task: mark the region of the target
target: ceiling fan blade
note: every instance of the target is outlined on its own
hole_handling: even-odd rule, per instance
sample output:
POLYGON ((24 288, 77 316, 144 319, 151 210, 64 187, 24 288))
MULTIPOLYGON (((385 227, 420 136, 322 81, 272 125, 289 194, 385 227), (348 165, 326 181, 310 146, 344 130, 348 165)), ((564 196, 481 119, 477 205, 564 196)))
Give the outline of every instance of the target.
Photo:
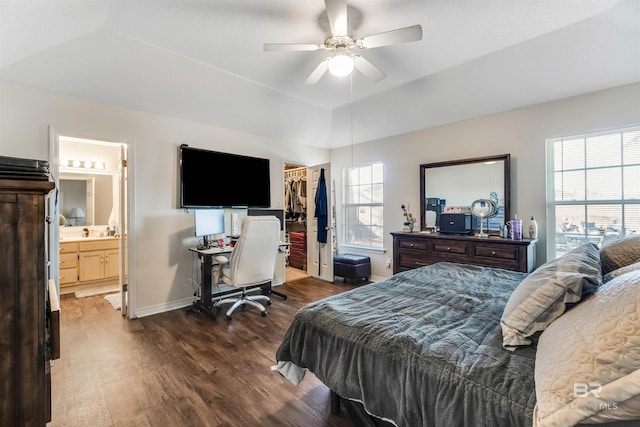
POLYGON ((348 31, 347 24, 347 0, 325 0, 327 15, 331 30, 333 36, 347 35, 348 31))
POLYGON ((314 51, 324 49, 324 45, 314 44, 307 44, 285 43, 266 43, 262 46, 264 51, 314 51))
POLYGON ((358 45, 363 48, 373 48, 421 40, 422 38, 422 28, 420 24, 412 26, 372 35, 364 37, 358 41, 358 45))
POLYGON ((321 62, 305 81, 303 85, 315 85, 328 69, 329 59, 326 59, 321 62))
POLYGON ((385 78, 387 75, 362 56, 357 55, 353 57, 354 61, 354 66, 368 78, 372 81, 375 82, 379 81, 385 78))

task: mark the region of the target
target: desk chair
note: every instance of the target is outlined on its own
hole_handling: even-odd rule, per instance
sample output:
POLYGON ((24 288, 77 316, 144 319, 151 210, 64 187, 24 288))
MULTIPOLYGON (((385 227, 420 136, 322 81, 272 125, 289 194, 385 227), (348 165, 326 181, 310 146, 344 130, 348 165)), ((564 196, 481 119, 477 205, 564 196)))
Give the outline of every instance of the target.
POLYGON ((264 306, 257 301, 265 301, 269 306, 272 300, 266 295, 248 295, 246 290, 267 284, 269 288, 274 275, 275 262, 280 242, 280 223, 278 218, 274 216, 248 216, 243 219, 239 238, 234 246, 232 254, 228 260, 224 257, 216 257, 219 264, 214 272, 218 283, 222 282, 230 286, 242 288, 242 294, 237 298, 226 298, 215 303, 214 308, 227 304, 233 304, 226 313, 227 320, 231 320, 233 313, 241 306, 248 304, 258 308, 261 312, 262 316, 266 316, 267 312, 264 306))

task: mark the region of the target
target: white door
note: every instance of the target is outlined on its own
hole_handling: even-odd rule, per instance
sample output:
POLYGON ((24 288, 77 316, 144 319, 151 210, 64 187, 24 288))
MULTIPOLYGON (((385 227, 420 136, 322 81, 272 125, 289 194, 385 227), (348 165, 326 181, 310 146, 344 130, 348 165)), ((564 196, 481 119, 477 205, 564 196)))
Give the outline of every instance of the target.
POLYGON ((60 270, 59 266, 60 262, 59 229, 58 202, 59 194, 58 157, 58 135, 54 128, 49 126, 49 156, 50 170, 55 183, 55 189, 48 195, 48 218, 49 224, 47 236, 48 260, 48 279, 53 280, 56 284, 57 295, 60 296, 60 270))
POLYGON ((332 227, 332 198, 331 185, 330 166, 328 163, 307 168, 307 273, 313 277, 332 282, 334 280, 333 267, 333 236, 334 230, 332 227), (316 207, 316 195, 318 190, 318 186, 322 170, 324 170, 324 175, 326 188, 326 192, 325 196, 327 203, 326 209, 327 221, 326 229, 327 233, 326 243, 318 242, 318 219, 315 215, 316 207))
POLYGON ((121 163, 119 180, 120 188, 119 197, 120 195, 118 218, 119 216, 120 249, 120 280, 121 302, 121 312, 122 316, 127 316, 128 312, 128 242, 127 242, 129 218, 128 213, 129 212, 127 204, 128 198, 128 167, 127 146, 122 143, 121 148, 120 157, 121 163))

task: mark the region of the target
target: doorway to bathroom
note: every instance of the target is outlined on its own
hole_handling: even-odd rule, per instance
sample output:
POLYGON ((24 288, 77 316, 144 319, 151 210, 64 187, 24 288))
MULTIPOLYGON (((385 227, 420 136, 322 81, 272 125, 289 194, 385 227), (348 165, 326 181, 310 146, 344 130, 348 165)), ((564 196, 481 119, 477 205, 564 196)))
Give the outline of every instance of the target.
POLYGON ((128 145, 124 143, 58 134, 54 137, 56 144, 54 148, 56 192, 53 210, 57 233, 50 233, 52 253, 58 255, 57 261, 51 256, 51 277, 56 279, 61 298, 70 297, 81 298, 96 295, 104 295, 115 309, 120 309, 124 317, 128 310, 127 267, 127 225, 129 216, 127 202, 127 155, 128 145))

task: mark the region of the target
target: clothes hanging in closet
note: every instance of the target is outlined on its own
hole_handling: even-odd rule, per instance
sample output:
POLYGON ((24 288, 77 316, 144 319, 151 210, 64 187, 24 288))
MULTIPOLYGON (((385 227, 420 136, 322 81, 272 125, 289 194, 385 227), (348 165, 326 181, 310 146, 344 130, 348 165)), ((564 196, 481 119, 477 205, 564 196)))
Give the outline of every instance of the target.
POLYGON ((303 177, 293 177, 288 179, 285 183, 285 210, 288 217, 298 216, 306 212, 306 177, 302 176, 303 177))

